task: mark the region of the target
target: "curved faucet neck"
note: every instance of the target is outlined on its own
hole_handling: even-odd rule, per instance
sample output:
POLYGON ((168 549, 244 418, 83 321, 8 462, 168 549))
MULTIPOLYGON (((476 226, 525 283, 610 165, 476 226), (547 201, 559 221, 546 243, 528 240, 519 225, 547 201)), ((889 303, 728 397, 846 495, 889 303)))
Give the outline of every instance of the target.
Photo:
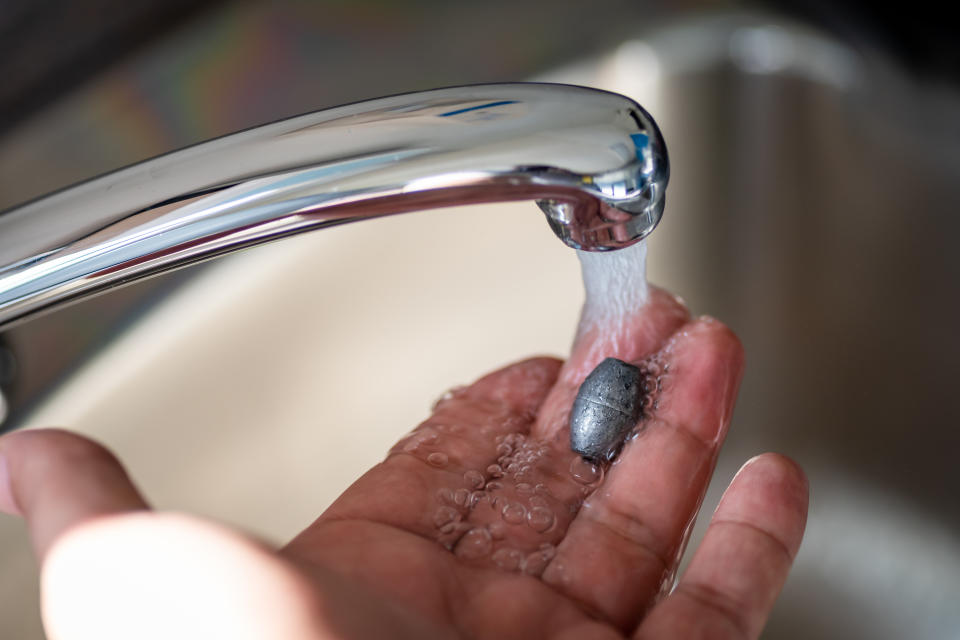
POLYGON ((668 168, 665 146, 655 123, 639 104, 615 94, 573 86, 518 83, 461 87, 394 96, 311 113, 237 133, 141 163, 0 214, 0 329, 38 312, 131 281, 292 234, 386 214, 460 204, 527 199, 537 200, 555 233, 568 245, 585 250, 612 250, 632 244, 647 235, 661 219, 668 168))

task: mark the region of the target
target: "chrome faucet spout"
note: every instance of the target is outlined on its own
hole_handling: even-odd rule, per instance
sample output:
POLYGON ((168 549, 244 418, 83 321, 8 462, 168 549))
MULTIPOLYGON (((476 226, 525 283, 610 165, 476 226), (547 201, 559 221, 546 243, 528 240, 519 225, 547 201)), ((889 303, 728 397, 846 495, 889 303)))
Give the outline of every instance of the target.
POLYGON ((388 214, 460 204, 528 199, 537 201, 557 236, 569 246, 590 251, 614 250, 635 243, 653 230, 662 214, 669 169, 664 142, 652 118, 637 103, 616 94, 565 85, 518 83, 460 87, 394 96, 320 111, 233 134, 129 167, 0 214, 0 329, 45 310, 116 286, 243 248, 305 231, 388 214))

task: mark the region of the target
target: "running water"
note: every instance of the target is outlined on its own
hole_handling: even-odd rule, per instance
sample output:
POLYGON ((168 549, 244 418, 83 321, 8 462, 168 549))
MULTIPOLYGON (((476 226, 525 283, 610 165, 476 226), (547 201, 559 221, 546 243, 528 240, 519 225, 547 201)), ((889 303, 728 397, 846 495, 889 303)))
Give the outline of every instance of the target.
POLYGON ((620 250, 611 252, 592 252, 578 251, 585 293, 585 300, 581 318, 581 331, 588 326, 618 327, 625 318, 641 308, 649 299, 649 289, 646 277, 646 259, 647 249, 645 240, 620 250))
MULTIPOLYGON (((435 492, 427 519, 433 524, 438 542, 455 554, 460 561, 539 576, 550 563, 569 526, 585 502, 602 485, 607 465, 595 465, 571 451, 566 437, 558 436, 542 442, 528 433, 533 420, 533 415, 525 421, 499 424, 494 416, 489 424, 478 425, 470 438, 471 457, 484 458, 483 464, 461 465, 466 425, 425 423, 393 449, 420 459, 445 479, 445 485, 435 492)), ((579 252, 585 292, 580 332, 595 326, 602 331, 615 331, 647 301, 649 293, 645 275, 646 247, 644 241, 623 250, 601 253, 579 252)), ((644 389, 648 396, 643 416, 649 417, 659 383, 659 368, 650 367, 644 389)), ((441 396, 433 410, 439 410, 462 395, 463 388, 456 388, 441 396)))

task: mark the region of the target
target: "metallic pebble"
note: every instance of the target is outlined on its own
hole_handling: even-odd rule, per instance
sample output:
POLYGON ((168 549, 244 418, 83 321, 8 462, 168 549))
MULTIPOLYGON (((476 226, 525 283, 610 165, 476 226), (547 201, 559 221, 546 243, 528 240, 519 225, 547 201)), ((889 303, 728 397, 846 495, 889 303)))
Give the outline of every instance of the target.
POLYGON ((610 460, 617 454, 626 436, 637 424, 642 414, 643 403, 642 388, 643 375, 640 369, 616 358, 606 358, 588 375, 580 387, 572 408, 570 420, 571 449, 585 458, 595 461, 610 460))

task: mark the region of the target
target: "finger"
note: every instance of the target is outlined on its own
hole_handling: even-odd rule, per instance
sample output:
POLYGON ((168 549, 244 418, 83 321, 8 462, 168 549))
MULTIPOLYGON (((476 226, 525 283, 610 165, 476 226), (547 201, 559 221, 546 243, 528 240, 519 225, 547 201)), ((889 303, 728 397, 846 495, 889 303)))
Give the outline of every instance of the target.
POLYGON ((736 476, 722 498, 701 545, 676 590, 652 611, 637 632, 635 638, 650 639, 697 637, 738 640, 758 638, 800 545, 805 526, 808 501, 808 485, 803 471, 788 458, 774 454, 764 454, 748 462, 736 476))
POLYGON ((11 502, 6 510, 23 516, 27 523, 36 556, 41 561, 52 542, 70 527, 93 517, 148 507, 115 456, 102 446, 84 437, 62 430, 47 429, 15 432, 0 438, 0 452, 7 470, 11 502))
MULTIPOLYGON (((497 457, 497 436, 508 433, 525 433, 544 398, 556 379, 561 363, 553 358, 536 358, 510 365, 480 379, 468 387, 452 392, 439 401, 432 416, 393 448, 385 461, 369 471, 349 488, 314 524, 328 521, 360 518, 398 527, 433 538, 437 534, 434 520, 437 507, 437 492, 441 489, 467 493, 476 475, 480 474, 484 482, 491 478, 487 468, 497 457)), ((315 527, 311 526, 290 543, 287 551, 300 552, 313 547, 311 540, 315 527)))
POLYGON ((624 629, 632 628, 658 592, 664 580, 675 568, 685 531, 697 511, 712 471, 718 449, 726 433, 743 368, 742 347, 731 331, 716 321, 703 319, 684 325, 657 357, 665 371, 656 407, 651 418, 646 419, 639 435, 625 446, 598 490, 587 499, 559 547, 555 560, 544 574, 543 579, 624 629))
POLYGON ((571 355, 561 370, 557 383, 544 401, 531 434, 543 440, 562 440, 566 444, 567 432, 570 410, 579 387, 587 375, 606 357, 615 357, 625 361, 639 361, 659 349, 669 336, 689 320, 689 312, 682 301, 663 289, 650 287, 650 298, 645 306, 618 326, 581 325, 571 355))

